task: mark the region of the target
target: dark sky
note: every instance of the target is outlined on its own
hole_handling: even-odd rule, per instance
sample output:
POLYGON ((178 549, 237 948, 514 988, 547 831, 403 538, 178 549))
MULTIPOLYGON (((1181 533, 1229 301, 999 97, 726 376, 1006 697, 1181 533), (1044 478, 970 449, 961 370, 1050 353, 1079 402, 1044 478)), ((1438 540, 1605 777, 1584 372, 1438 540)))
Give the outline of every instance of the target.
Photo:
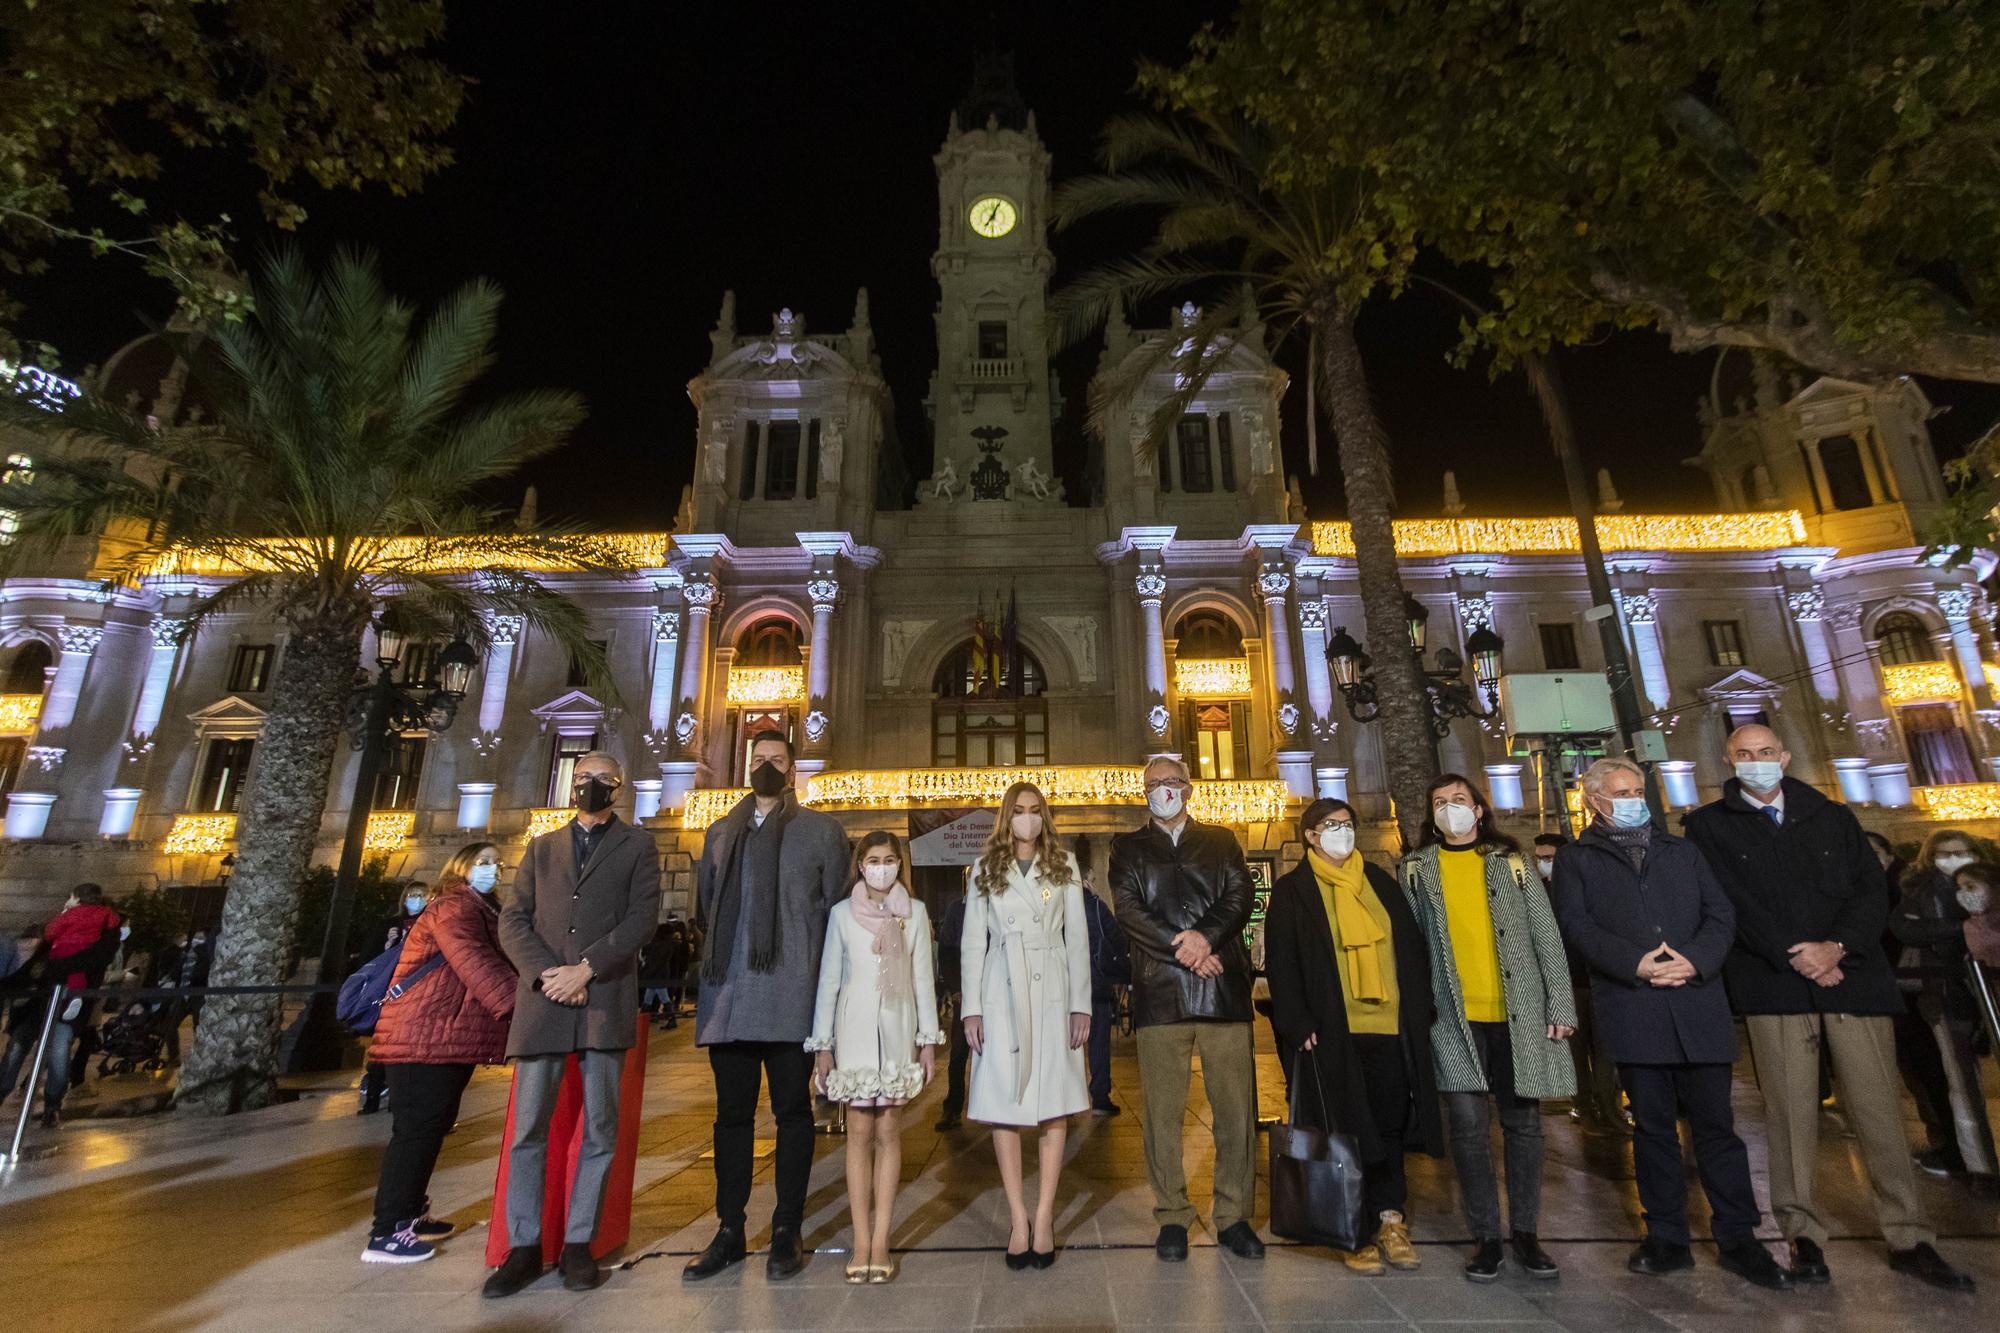
MULTIPOLYGON (((736 290, 741 331, 762 331, 771 311, 788 304, 822 332, 846 328, 857 286, 865 285, 912 472, 928 474, 920 404, 935 357, 928 258, 936 242, 934 155, 979 50, 994 36, 1015 52, 1019 81, 1061 177, 1089 169, 1098 126, 1138 104, 1130 91, 1138 58, 1176 59, 1202 20, 1227 16, 1225 3, 1021 3, 1017 5, 581 3, 558 6, 509 2, 453 4, 445 58, 477 80, 452 139, 460 162, 417 196, 313 196, 301 241, 316 254, 343 242, 375 247, 396 290, 426 303, 475 274, 494 278, 507 293, 494 387, 567 387, 585 395, 592 415, 572 446, 533 468, 544 510, 617 527, 665 527, 690 473, 694 415, 683 386, 704 364, 722 289, 736 290)), ((1472 512, 1558 512, 1560 480, 1523 387, 1446 365, 1456 315, 1419 295, 1369 307, 1360 326, 1372 385, 1395 451, 1405 513, 1436 512, 1442 470, 1453 468, 1472 512)), ((1590 466, 1608 465, 1632 509, 1705 508, 1710 496, 1702 474, 1679 463, 1699 449, 1694 403, 1707 392, 1712 358, 1673 356, 1655 334, 1624 334, 1562 356, 1590 466)), ((99 362, 140 328, 138 311, 162 314, 160 295, 114 261, 67 260, 30 289, 25 333, 57 345, 72 369, 99 362)), ((230 172, 211 165, 177 175, 167 193, 186 207, 254 219, 255 207, 230 172)), ((1963 386, 1926 386, 1956 409, 1933 424, 1946 450, 1979 433, 2000 411, 2000 393, 1963 386)), ((1114 226, 1055 240, 1058 281, 1132 243, 1114 226)), ((1297 347, 1280 354, 1296 375, 1285 404, 1288 467, 1304 473, 1303 396, 1297 347)), ((1341 501, 1334 468, 1305 484, 1314 514, 1338 513, 1341 501)), ((1075 411, 1096 350, 1084 349, 1058 363, 1075 411)), ((250 252, 271 238, 253 224, 241 229, 250 252)), ((1079 459, 1060 460, 1073 496, 1079 459)))

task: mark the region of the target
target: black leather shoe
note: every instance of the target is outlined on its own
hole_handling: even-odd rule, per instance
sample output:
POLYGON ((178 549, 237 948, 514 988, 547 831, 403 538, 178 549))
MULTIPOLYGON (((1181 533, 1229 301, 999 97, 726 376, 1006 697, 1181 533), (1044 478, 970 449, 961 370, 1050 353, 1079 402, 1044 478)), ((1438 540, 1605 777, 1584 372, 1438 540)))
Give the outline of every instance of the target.
POLYGON ((1890 1250, 1889 1261, 1893 1270, 1911 1275, 1932 1286, 1948 1291, 1972 1293, 1977 1285, 1970 1276, 1955 1269, 1928 1243, 1920 1243, 1909 1250, 1890 1250))
POLYGON ((1218 1244, 1241 1259, 1260 1260, 1265 1257, 1265 1246, 1248 1222, 1239 1220, 1223 1230, 1217 1237, 1218 1244))
POLYGON ((767 1260, 767 1277, 774 1281, 783 1281, 798 1275, 805 1267, 805 1252, 796 1229, 786 1227, 773 1229, 767 1260))
POLYGON ((746 1251, 743 1234, 735 1228, 726 1226, 721 1228, 707 1247, 684 1266, 682 1277, 684 1281, 699 1281, 711 1277, 744 1260, 746 1251))
POLYGON ((1052 1249, 1046 1252, 1030 1250, 1028 1257, 1031 1261, 1033 1267, 1038 1270, 1045 1270, 1053 1266, 1056 1260, 1056 1251, 1052 1249))
POLYGON ((518 1293, 538 1279, 543 1271, 541 1248, 539 1243, 533 1245, 512 1247, 501 1265, 490 1273, 482 1287, 482 1297, 494 1299, 505 1298, 518 1293))
POLYGON ((1718 1246, 1718 1264, 1723 1270, 1733 1273, 1756 1286, 1771 1290, 1790 1290, 1793 1285, 1793 1275, 1778 1264, 1764 1245, 1753 1240, 1718 1246))
POLYGON ((1818 1285, 1828 1284, 1832 1278, 1820 1246, 1808 1238, 1800 1238, 1790 1242, 1791 1273, 1795 1282, 1818 1285))
POLYGON ((962 1122, 960 1116, 949 1114, 945 1114, 935 1123, 934 1128, 936 1132, 949 1132, 958 1128, 962 1122))
POLYGON ((1541 1247, 1535 1233, 1515 1231, 1511 1236, 1510 1243, 1516 1261, 1527 1274, 1537 1279, 1550 1280, 1559 1278, 1560 1274, 1557 1264, 1541 1247))
POLYGON ((604 1276, 588 1244, 566 1243, 560 1253, 558 1265, 565 1289, 573 1291, 592 1291, 603 1282, 604 1276))
POLYGON ((1649 1276, 1663 1276, 1670 1273, 1692 1269, 1695 1265, 1690 1247, 1657 1240, 1648 1236, 1629 1256, 1627 1266, 1630 1271, 1649 1276))
POLYGON ((1473 1254, 1464 1266, 1464 1274, 1468 1280, 1483 1283, 1497 1281, 1503 1264, 1502 1243, 1497 1239, 1480 1239, 1473 1254))
POLYGON ((1175 1224, 1162 1225, 1156 1240, 1155 1247, 1156 1255, 1160 1260, 1168 1262, 1184 1262, 1188 1256, 1188 1241, 1186 1228, 1175 1224))

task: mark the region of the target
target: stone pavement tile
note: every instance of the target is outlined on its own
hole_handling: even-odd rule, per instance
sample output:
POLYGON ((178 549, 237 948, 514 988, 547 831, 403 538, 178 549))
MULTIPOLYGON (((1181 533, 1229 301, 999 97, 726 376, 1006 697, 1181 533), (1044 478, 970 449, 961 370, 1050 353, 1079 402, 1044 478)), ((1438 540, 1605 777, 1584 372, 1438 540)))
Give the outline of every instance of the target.
POLYGON ((904 1286, 901 1276, 891 1284, 848 1289, 851 1293, 836 1321, 816 1323, 814 1327, 825 1329, 884 1330, 972 1329, 980 1301, 979 1287, 904 1286))
POLYGON ((1534 1304, 1518 1293, 1512 1281, 1484 1284, 1469 1283, 1460 1273, 1445 1275, 1397 1275, 1398 1281, 1382 1280, 1378 1292, 1398 1313, 1414 1322, 1467 1320, 1536 1322, 1544 1317, 1534 1304))
MULTIPOLYGON (((1424 1321, 1412 1325, 1418 1333, 1572 1333, 1565 1326, 1546 1321, 1515 1321, 1503 1320, 1468 1323, 1461 1321, 1424 1321)), ((1592 1333, 1591 1330, 1579 1328, 1573 1333, 1592 1333)))
POLYGON ((975 1325, 982 1328, 1115 1327, 1110 1286, 1101 1278, 1063 1280, 1059 1267, 1047 1273, 1008 1273, 1003 1271, 980 1287, 975 1325))
MULTIPOLYGON (((533 1333, 567 1327, 590 1328, 581 1307, 596 1294, 570 1293, 557 1286, 552 1290, 531 1289, 501 1301, 487 1300, 474 1291, 422 1314, 412 1321, 391 1323, 380 1333, 414 1333, 418 1330, 436 1330, 446 1333, 462 1329, 483 1329, 499 1333, 533 1333)), ((265 1325, 265 1333, 277 1333, 284 1324, 265 1325)), ((350 1314, 349 1330, 357 1323, 350 1314)), ((388 1316, 394 1318, 392 1305, 388 1316)), ((371 1318, 363 1326, 374 1324, 371 1318)))
POLYGON ((836 1327, 852 1294, 847 1287, 772 1286, 761 1283, 714 1291, 708 1303, 690 1314, 679 1326, 689 1331, 740 1330, 744 1333, 790 1333, 794 1330, 836 1327))
POLYGON ((1343 1269, 1339 1274, 1329 1273, 1310 1278, 1294 1276, 1245 1286, 1246 1295, 1266 1327, 1373 1322, 1387 1322, 1402 1326, 1404 1319, 1383 1297, 1379 1289, 1392 1278, 1373 1279, 1350 1274, 1343 1269))
POLYGON ((1191 1327, 1236 1328, 1255 1325, 1257 1317, 1249 1299, 1235 1282, 1227 1279, 1217 1282, 1193 1285, 1171 1282, 1121 1282, 1110 1287, 1112 1313, 1121 1327, 1187 1326, 1191 1327))
MULTIPOLYGON (((677 1279, 671 1282, 652 1280, 642 1285, 624 1288, 609 1285, 585 1296, 563 1310, 558 1326, 567 1330, 588 1330, 592 1333, 657 1333, 691 1326, 713 1301, 713 1296, 693 1290, 682 1291, 677 1279)), ((503 1301, 486 1301, 481 1297, 483 1322, 474 1319, 469 1326, 497 1330, 509 1330, 510 1307, 519 1297, 503 1301)), ((427 1326, 420 1322, 410 1325, 406 1333, 423 1333, 427 1326)))
POLYGON ((1547 1317, 1565 1328, 1587 1333, 1666 1333, 1674 1327, 1661 1317, 1601 1285, 1565 1279, 1548 1290, 1524 1290, 1520 1294, 1547 1317))
POLYGON ((1219 1252, 1212 1247, 1191 1247, 1188 1259, 1180 1263, 1161 1262, 1149 1245, 1145 1246, 1102 1251, 1107 1278, 1114 1286, 1132 1282, 1156 1282, 1172 1284, 1202 1283, 1211 1284, 1232 1282, 1231 1277, 1219 1252))

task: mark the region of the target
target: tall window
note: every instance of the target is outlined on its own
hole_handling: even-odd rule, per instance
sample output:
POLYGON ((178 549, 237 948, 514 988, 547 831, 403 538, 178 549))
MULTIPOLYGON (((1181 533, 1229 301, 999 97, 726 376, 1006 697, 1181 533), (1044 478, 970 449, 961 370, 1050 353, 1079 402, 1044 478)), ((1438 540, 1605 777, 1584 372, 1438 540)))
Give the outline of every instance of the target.
POLYGON ((1237 488, 1233 452, 1233 439, 1231 417, 1228 412, 1217 414, 1215 419, 1216 437, 1219 465, 1220 483, 1223 490, 1233 492, 1237 488))
POLYGON ((378 776, 371 810, 414 810, 417 805, 417 793, 426 751, 427 737, 421 733, 396 736, 378 776))
POLYGON ((751 767, 751 754, 756 736, 767 731, 775 731, 797 742, 790 709, 746 709, 739 720, 738 727, 739 740, 736 757, 737 767, 734 780, 736 786, 748 786, 751 767))
POLYGON ((274 653, 274 645, 240 645, 235 649, 227 688, 234 693, 252 693, 261 692, 268 688, 274 653))
POLYGON ((401 682, 407 685, 419 685, 435 679, 438 661, 444 646, 434 641, 411 641, 406 646, 400 663, 399 674, 401 682))
POLYGON ((1573 624, 1565 621, 1538 623, 1538 629, 1544 669, 1551 671, 1579 669, 1580 661, 1573 624))
POLYGON ((1733 620, 1708 620, 1703 622, 1705 640, 1711 664, 1720 667, 1743 667, 1746 661, 1740 622, 1733 620))
POLYGON ((1906 612, 1895 612, 1884 616, 1877 622, 1875 636, 1880 646, 1881 659, 1887 665, 1901 665, 1942 660, 1940 653, 1917 616, 1906 612))
POLYGON ((1180 419, 1176 428, 1182 489, 1190 493, 1207 493, 1214 489, 1209 450, 1208 423, 1206 416, 1197 414, 1187 414, 1180 419))
MULTIPOLYGON (((566 685, 570 688, 584 688, 588 683, 588 670, 586 664, 572 652, 568 659, 566 671, 566 685)), ((588 641, 601 655, 608 647, 608 639, 593 639, 588 641)))
POLYGON ((199 813, 232 813, 236 810, 255 744, 252 737, 230 738, 218 737, 208 741, 191 808, 199 813))
POLYGON ((768 444, 764 496, 768 500, 790 500, 797 494, 802 428, 798 420, 787 421, 773 421, 768 424, 768 444))
POLYGON ((805 458, 805 475, 803 492, 806 499, 815 499, 817 495, 821 457, 821 421, 817 417, 809 421, 805 458))
POLYGON ((1247 703, 1240 700, 1190 700, 1183 704, 1183 733, 1193 753, 1195 777, 1200 780, 1234 780, 1249 774, 1249 732, 1247 703))
POLYGON ((54 665, 53 653, 47 644, 38 639, 25 642, 15 653, 8 667, 5 683, 5 692, 11 694, 41 694, 46 687, 48 670, 54 665))
POLYGON ((1011 656, 999 650, 984 656, 970 641, 947 657, 934 678, 933 762, 939 766, 1031 766, 1049 763, 1047 712, 1042 696, 1045 679, 1040 662, 1023 648, 1011 656))
POLYGON ((977 328, 978 357, 983 360, 1002 360, 1008 357, 1008 328, 1006 320, 979 320, 977 328))
POLYGON ((558 734, 552 745, 550 778, 546 805, 553 807, 570 805, 572 797, 571 788, 575 765, 578 759, 598 747, 598 732, 558 734))
POLYGON ((1852 436, 1842 435, 1820 440, 1817 445, 1821 468, 1825 478, 1829 507, 1838 510, 1850 510, 1870 507, 1875 501, 1865 470, 1858 443, 1852 436))
POLYGON ((757 476, 761 430, 761 422, 752 420, 746 423, 739 484, 739 498, 746 501, 754 499, 756 494, 757 476))

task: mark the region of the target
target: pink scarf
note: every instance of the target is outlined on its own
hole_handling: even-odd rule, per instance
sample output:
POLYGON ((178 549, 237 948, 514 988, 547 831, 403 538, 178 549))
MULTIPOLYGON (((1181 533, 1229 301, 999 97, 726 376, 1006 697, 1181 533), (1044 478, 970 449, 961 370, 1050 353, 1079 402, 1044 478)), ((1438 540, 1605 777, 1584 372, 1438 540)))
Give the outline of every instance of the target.
POLYGON ((874 936, 873 951, 881 960, 878 972, 878 994, 885 999, 897 998, 905 991, 908 981, 909 967, 901 923, 911 915, 911 900, 906 890, 899 883, 879 902, 872 898, 865 882, 856 882, 851 895, 851 910, 856 921, 874 936))

